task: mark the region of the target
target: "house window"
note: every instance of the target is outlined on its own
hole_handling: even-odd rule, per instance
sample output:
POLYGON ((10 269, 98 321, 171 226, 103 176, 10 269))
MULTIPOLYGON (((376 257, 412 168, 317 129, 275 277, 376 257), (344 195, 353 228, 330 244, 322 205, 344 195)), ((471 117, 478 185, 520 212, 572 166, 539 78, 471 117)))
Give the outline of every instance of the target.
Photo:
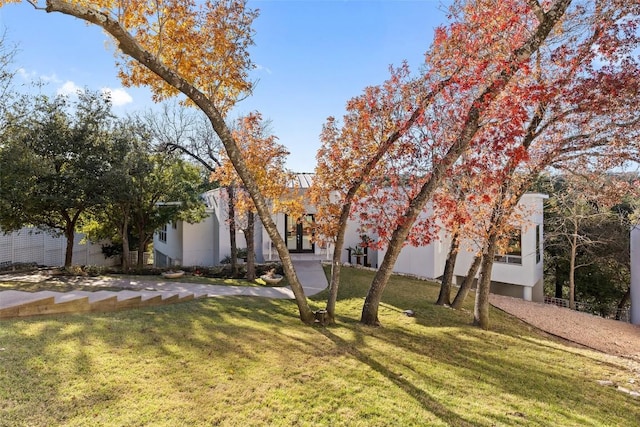
POLYGON ((541 254, 542 250, 541 245, 541 227, 538 223, 538 225, 536 225, 536 264, 540 263, 541 259, 541 254))
POLYGON ((503 251, 499 254, 495 256, 494 261, 497 262, 511 264, 522 265, 522 247, 521 242, 522 238, 520 229, 513 229, 509 234, 509 239, 503 251))
POLYGON ((160 242, 166 243, 167 241, 167 225, 165 224, 160 229, 158 233, 158 238, 160 242))

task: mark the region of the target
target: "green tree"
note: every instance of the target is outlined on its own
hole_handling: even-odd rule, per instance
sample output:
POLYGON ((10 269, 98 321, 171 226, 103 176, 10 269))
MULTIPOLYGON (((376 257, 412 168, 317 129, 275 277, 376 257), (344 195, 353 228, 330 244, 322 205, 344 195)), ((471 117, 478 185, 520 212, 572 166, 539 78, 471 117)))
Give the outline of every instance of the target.
POLYGON ((137 265, 140 269, 143 265, 143 255, 151 241, 154 233, 159 227, 172 221, 183 220, 195 223, 204 217, 204 205, 200 198, 201 188, 201 177, 199 169, 185 161, 175 154, 154 150, 151 141, 151 133, 146 125, 134 118, 128 118, 120 121, 114 132, 114 140, 121 155, 108 178, 111 182, 107 196, 106 205, 94 214, 92 226, 88 231, 89 237, 96 238, 117 236, 117 240, 122 243, 123 267, 126 271, 129 267, 130 235, 136 239, 138 252, 137 265))
POLYGON ((25 116, 7 118, 7 125, 0 135, 5 144, 0 150, 0 198, 3 208, 0 212, 0 226, 5 231, 16 230, 28 225, 40 228, 53 234, 64 235, 67 239, 65 266, 71 266, 75 232, 84 213, 96 206, 103 204, 107 195, 107 178, 112 170, 115 151, 112 136, 113 119, 110 102, 99 93, 78 93, 78 99, 74 102, 60 96, 53 99, 43 96, 36 99, 31 107, 33 112, 25 116))

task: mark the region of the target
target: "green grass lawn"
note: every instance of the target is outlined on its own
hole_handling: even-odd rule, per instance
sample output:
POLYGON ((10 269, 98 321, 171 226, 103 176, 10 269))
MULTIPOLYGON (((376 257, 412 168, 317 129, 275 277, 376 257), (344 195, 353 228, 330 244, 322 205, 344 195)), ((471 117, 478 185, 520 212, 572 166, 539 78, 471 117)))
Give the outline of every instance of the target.
MULTIPOLYGON (((640 400, 599 384, 598 380, 630 378, 620 362, 599 353, 578 349, 548 338, 502 312, 492 310, 492 331, 484 331, 471 326, 471 311, 457 311, 433 305, 438 288, 425 282, 396 276, 388 286, 380 313, 382 328, 364 327, 357 323, 371 273, 359 270, 345 269, 338 308, 339 325, 326 328, 304 326, 297 318, 295 302, 250 298, 215 298, 155 308, 104 314, 87 314, 0 321, 0 426, 238 426, 257 425, 310 426, 636 426, 640 417, 640 400), (417 316, 410 318, 401 314, 404 309, 413 309, 417 316)), ((311 302, 318 308, 325 306, 322 296, 311 302)))

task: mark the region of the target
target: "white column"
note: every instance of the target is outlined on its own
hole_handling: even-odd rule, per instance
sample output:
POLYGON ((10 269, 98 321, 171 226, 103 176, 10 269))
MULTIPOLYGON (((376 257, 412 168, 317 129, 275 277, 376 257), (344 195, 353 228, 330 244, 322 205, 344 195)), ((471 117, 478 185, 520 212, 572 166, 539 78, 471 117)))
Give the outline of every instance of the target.
POLYGON ((630 247, 631 261, 630 259, 631 271, 631 283, 630 287, 631 295, 631 323, 640 325, 640 228, 637 226, 631 230, 630 247))
POLYGON ((524 286, 523 289, 523 299, 526 301, 532 301, 532 287, 526 286, 524 286))

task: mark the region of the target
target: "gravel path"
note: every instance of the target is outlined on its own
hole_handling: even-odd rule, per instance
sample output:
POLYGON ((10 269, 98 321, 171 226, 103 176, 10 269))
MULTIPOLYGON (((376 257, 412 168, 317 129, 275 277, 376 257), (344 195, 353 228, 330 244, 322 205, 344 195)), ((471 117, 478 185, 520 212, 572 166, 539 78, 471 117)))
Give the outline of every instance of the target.
POLYGON ((640 326, 604 318, 585 313, 579 312, 549 304, 530 302, 515 298, 496 295, 491 294, 490 303, 494 306, 546 332, 576 343, 608 354, 626 358, 640 363, 640 326))

